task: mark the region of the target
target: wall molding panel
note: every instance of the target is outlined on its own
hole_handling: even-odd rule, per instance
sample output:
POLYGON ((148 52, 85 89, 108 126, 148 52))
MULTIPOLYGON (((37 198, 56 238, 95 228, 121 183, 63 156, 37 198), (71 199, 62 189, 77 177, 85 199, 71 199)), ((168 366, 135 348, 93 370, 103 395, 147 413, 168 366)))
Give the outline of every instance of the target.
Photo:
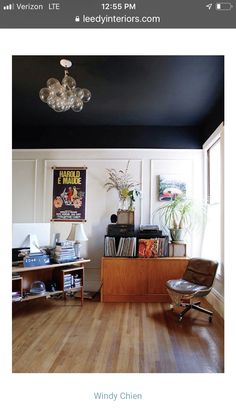
MULTIPOLYGON (((184 169, 189 176, 190 189, 201 197, 203 193, 202 180, 200 175, 203 157, 202 150, 139 149, 41 149, 39 150, 13 150, 13 156, 16 176, 13 180, 13 205, 15 197, 19 200, 19 196, 23 193, 24 197, 20 202, 18 212, 13 214, 13 222, 47 222, 51 221, 52 193, 52 166, 67 167, 78 166, 88 166, 87 187, 86 218, 85 229, 89 240, 83 244, 81 253, 82 257, 90 256, 91 262, 87 270, 86 280, 89 288, 97 289, 100 282, 100 266, 107 226, 110 222, 110 215, 118 210, 118 193, 114 190, 107 192, 104 186, 106 179, 106 168, 125 169, 129 159, 130 165, 129 171, 135 181, 141 183, 142 199, 135 202, 135 225, 152 223, 152 212, 155 206, 161 205, 157 198, 157 190, 156 175, 161 174, 181 173, 184 169), (25 185, 23 178, 27 178, 29 194, 24 191, 25 185), (33 173, 32 180, 29 173, 33 173), (18 213, 23 216, 17 218, 18 213)), ((70 222, 52 222, 51 233, 59 232, 63 241, 67 238, 70 230, 70 222)), ((193 251, 197 254, 199 246, 197 239, 194 244, 193 251)))
POLYGON ((38 164, 37 159, 13 159, 12 164, 12 177, 13 209, 12 208, 13 216, 13 222, 37 222, 37 192, 38 170, 38 164))

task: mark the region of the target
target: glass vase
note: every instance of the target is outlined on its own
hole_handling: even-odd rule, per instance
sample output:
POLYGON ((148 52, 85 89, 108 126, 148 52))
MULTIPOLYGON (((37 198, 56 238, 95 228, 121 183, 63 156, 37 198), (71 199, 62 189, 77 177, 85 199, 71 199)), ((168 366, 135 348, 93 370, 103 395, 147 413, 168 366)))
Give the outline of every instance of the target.
POLYGON ((129 202, 128 204, 128 200, 129 199, 125 198, 120 197, 119 201, 119 205, 118 209, 121 210, 128 210, 129 202))

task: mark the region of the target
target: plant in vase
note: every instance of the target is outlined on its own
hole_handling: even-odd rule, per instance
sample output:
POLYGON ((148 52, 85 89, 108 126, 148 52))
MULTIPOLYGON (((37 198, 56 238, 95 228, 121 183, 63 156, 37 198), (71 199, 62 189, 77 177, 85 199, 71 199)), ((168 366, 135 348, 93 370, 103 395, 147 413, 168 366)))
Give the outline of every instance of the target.
POLYGON ((139 184, 133 181, 132 176, 128 172, 130 161, 128 161, 125 171, 121 170, 118 171, 114 169, 106 169, 108 174, 108 182, 106 182, 104 186, 106 187, 108 191, 115 188, 118 192, 119 198, 119 209, 125 210, 128 209, 133 209, 133 204, 136 197, 140 196, 140 192, 135 187, 139 185, 139 184))
POLYGON ((159 214, 161 224, 169 229, 170 235, 173 242, 182 242, 187 234, 191 231, 198 225, 204 225, 205 219, 206 209, 204 204, 200 204, 194 201, 193 199, 182 196, 175 196, 172 200, 158 208, 153 214, 159 214))
POLYGON ((141 191, 137 189, 133 189, 128 192, 129 203, 128 210, 133 211, 134 209, 134 203, 137 197, 141 198, 141 191))

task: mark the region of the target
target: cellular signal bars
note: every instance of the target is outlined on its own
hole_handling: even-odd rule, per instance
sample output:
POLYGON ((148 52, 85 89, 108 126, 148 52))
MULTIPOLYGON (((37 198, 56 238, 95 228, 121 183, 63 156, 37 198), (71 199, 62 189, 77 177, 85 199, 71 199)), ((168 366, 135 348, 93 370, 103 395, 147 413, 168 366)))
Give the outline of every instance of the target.
POLYGON ((14 3, 12 4, 10 4, 3 6, 3 10, 13 10, 14 8, 14 3))

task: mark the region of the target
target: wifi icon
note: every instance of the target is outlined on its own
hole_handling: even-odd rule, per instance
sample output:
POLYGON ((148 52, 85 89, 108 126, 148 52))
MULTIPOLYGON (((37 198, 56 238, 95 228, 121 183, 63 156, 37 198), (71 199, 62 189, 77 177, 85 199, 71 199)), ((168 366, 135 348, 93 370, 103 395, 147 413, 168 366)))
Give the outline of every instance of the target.
POLYGON ((10 4, 3 6, 3 10, 13 10, 14 8, 14 3, 12 4, 10 4))

